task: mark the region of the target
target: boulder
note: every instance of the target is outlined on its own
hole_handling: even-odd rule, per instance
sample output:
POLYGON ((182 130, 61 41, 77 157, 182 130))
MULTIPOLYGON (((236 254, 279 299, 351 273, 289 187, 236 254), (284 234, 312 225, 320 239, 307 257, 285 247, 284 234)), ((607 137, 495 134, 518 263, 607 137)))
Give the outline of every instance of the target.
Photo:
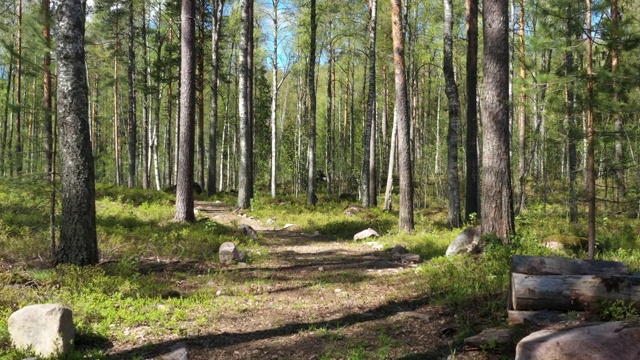
POLYGON ((230 242, 224 242, 219 249, 219 259, 220 263, 227 265, 232 264, 240 258, 239 252, 234 243, 230 242))
POLYGON ((240 231, 247 236, 253 239, 257 239, 258 237, 258 235, 256 231, 250 226, 246 224, 242 224, 239 228, 240 231))
POLYGON ((465 339, 463 344, 467 347, 486 350, 503 348, 512 344, 514 336, 513 330, 507 329, 498 329, 494 328, 492 329, 485 329, 479 334, 465 339))
POLYGON ((41 357, 50 357, 69 353, 72 349, 75 333, 71 310, 58 304, 39 304, 25 307, 13 313, 8 320, 8 329, 13 345, 20 350, 29 350, 41 357))
POLYGON ((640 353, 640 320, 603 323, 560 330, 543 330, 535 332, 521 340, 516 347, 516 360, 535 360, 549 359, 560 360, 564 359, 637 360, 640 353))
POLYGON ((416 263, 420 263, 421 259, 420 255, 411 253, 407 253, 399 254, 396 253, 392 254, 392 259, 399 261, 403 264, 416 263))
POLYGON ((354 235, 354 240, 361 240, 373 237, 379 237, 380 235, 374 230, 370 228, 367 229, 362 231, 354 235))
POLYGON ((456 236, 449 246, 446 251, 446 256, 451 256, 463 253, 472 253, 477 252, 481 249, 480 229, 475 227, 469 227, 456 236))
POLYGON ((406 247, 403 246, 398 244, 393 247, 391 251, 393 255, 394 254, 404 254, 408 252, 406 248, 406 247))

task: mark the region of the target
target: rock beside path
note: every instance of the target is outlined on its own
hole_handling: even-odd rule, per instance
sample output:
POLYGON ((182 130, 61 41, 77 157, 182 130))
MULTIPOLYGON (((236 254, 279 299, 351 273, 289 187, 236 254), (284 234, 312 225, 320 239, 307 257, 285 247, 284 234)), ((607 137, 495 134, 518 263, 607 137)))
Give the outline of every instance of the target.
POLYGON ((362 231, 356 234, 355 234, 353 239, 357 241, 357 240, 361 240, 373 237, 379 237, 380 235, 374 230, 370 228, 367 229, 362 231))
POLYGON ((25 307, 13 313, 8 320, 8 329, 13 345, 20 350, 29 350, 41 357, 49 357, 67 354, 72 350, 75 333, 71 310, 58 304, 38 304, 25 307))

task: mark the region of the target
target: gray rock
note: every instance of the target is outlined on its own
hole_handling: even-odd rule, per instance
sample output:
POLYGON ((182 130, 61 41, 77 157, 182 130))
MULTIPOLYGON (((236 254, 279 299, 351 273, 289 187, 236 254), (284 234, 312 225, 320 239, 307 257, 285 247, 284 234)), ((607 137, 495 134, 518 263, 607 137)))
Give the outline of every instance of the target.
POLYGON ((479 334, 465 339, 464 342, 465 346, 472 348, 482 349, 486 350, 503 348, 513 343, 514 335, 513 331, 509 329, 497 329, 485 329, 479 334))
POLYGON ((160 357, 160 359, 165 360, 189 360, 187 344, 183 342, 179 342, 170 347, 170 352, 160 357))
POLYGON ((404 264, 413 263, 419 263, 421 260, 420 255, 411 253, 408 253, 404 254, 400 254, 399 257, 400 262, 404 264))
POLYGON ((482 245, 480 238, 480 229, 473 227, 469 227, 456 236, 449 246, 446 251, 446 256, 451 256, 463 253, 469 253, 478 252, 482 245))
POLYGON ((367 229, 362 231, 354 235, 354 240, 361 240, 373 237, 379 237, 380 235, 374 230, 370 228, 367 229))
POLYGON ((392 254, 404 254, 408 252, 406 248, 406 247, 403 246, 398 244, 399 245, 395 245, 392 250, 391 249, 392 254))
POLYGON ((275 222, 275 218, 268 218, 270 219, 266 220, 266 224, 274 224, 275 222))
POLYGON ((239 252, 234 243, 230 242, 224 242, 219 249, 219 257, 220 263, 227 265, 233 264, 240 256, 239 252))
POLYGON ((609 360, 638 360, 640 352, 640 320, 603 323, 561 330, 544 330, 533 333, 521 340, 516 347, 516 360, 540 360, 545 359, 564 360, 576 359, 609 360))
POLYGON ((253 239, 257 239, 258 237, 258 235, 256 231, 250 226, 246 224, 242 224, 239 228, 239 230, 245 234, 247 236, 253 239))
POLYGON ((72 312, 70 309, 57 304, 39 304, 25 307, 11 314, 8 320, 8 329, 13 345, 20 350, 31 350, 37 355, 43 357, 49 357, 64 354, 68 354, 72 349, 75 336, 75 329, 72 317, 72 312))

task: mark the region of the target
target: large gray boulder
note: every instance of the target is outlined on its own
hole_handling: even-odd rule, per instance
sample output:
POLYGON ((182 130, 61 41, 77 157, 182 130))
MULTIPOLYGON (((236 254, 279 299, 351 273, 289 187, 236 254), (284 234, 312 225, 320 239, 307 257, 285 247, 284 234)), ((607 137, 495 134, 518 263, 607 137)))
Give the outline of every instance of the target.
POLYGON ((232 264, 240 258, 240 254, 234 243, 230 242, 224 242, 219 248, 219 260, 221 264, 230 265, 232 264))
POLYGON ((451 256, 463 253, 471 253, 478 252, 482 245, 481 242, 480 235, 481 233, 479 228, 475 227, 469 227, 456 236, 449 246, 446 251, 446 256, 451 256))
POLYGON ((11 314, 8 320, 8 329, 13 345, 20 350, 29 350, 34 352, 37 356, 46 357, 68 354, 72 349, 75 333, 71 310, 58 304, 39 304, 25 307, 11 314))
POLYGON ((521 340, 516 347, 516 360, 570 360, 574 359, 591 360, 636 360, 640 358, 640 320, 634 321, 624 321, 603 323, 561 330, 544 330, 533 333, 521 340))

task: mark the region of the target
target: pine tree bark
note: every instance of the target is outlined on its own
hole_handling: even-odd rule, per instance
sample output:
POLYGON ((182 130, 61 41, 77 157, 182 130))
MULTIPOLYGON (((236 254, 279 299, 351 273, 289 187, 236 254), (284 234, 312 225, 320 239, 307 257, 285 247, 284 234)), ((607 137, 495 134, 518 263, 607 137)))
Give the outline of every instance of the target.
POLYGON ((142 184, 144 189, 149 189, 151 186, 151 180, 150 169, 152 149, 150 141, 151 135, 151 131, 150 96, 150 79, 149 74, 150 70, 148 50, 149 46, 148 41, 148 35, 147 26, 148 22, 146 4, 143 3, 142 8, 142 17, 141 36, 143 39, 143 69, 142 74, 144 86, 144 92, 142 100, 143 106, 143 157, 143 178, 142 184))
POLYGON ((196 60, 195 47, 195 0, 182 0, 181 15, 181 43, 180 108, 179 144, 178 169, 176 176, 177 191, 176 196, 176 210, 175 221, 195 222, 193 185, 194 179, 195 125, 195 89, 194 85, 196 80, 195 75, 196 60))
POLYGON ((466 0, 467 40, 467 58, 466 65, 467 69, 466 80, 467 97, 466 118, 467 122, 466 147, 466 176, 465 217, 467 221, 471 220, 473 214, 480 215, 479 193, 479 177, 478 146, 477 142, 478 136, 477 103, 477 83, 478 73, 477 69, 478 43, 478 5, 477 0, 466 0))
POLYGON ((250 154, 252 138, 251 131, 252 121, 250 115, 251 94, 250 87, 250 81, 251 73, 249 69, 249 61, 250 33, 253 27, 251 20, 251 0, 241 0, 240 5, 242 20, 239 49, 239 72, 238 77, 239 97, 238 101, 239 111, 239 129, 240 153, 238 179, 238 207, 242 209, 246 209, 250 207, 250 203, 252 192, 251 175, 252 167, 250 154))
POLYGON ((273 24, 273 52, 271 56, 272 64, 272 89, 270 122, 271 138, 271 151, 270 168, 271 172, 270 181, 271 197, 276 199, 277 193, 277 112, 278 90, 278 29, 279 31, 278 12, 279 0, 272 0, 273 12, 272 18, 273 24))
POLYGON ((45 50, 43 63, 44 77, 43 81, 44 85, 44 120, 45 142, 45 158, 46 156, 45 173, 49 182, 53 182, 54 176, 52 171, 53 165, 53 133, 52 110, 51 54, 49 50, 51 46, 51 19, 50 0, 42 0, 41 4, 43 20, 43 36, 45 43, 46 50, 45 50))
POLYGON ((23 161, 22 134, 22 77, 22 65, 23 61, 22 50, 22 17, 22 10, 23 4, 22 0, 18 0, 18 42, 17 56, 16 93, 16 103, 17 107, 16 112, 16 121, 15 126, 16 138, 14 159, 17 176, 22 175, 23 161))
POLYGON ((518 198, 515 213, 518 215, 525 206, 526 177, 528 170, 526 159, 527 146, 526 139, 527 118, 526 107, 527 96, 526 95, 526 71, 525 16, 525 9, 524 0, 519 0, 519 8, 518 19, 519 27, 518 36, 519 40, 520 80, 522 81, 520 99, 518 119, 518 198))
POLYGON ((128 94, 129 98, 128 111, 128 153, 129 157, 128 176, 128 187, 131 188, 135 185, 135 179, 137 155, 137 127, 136 104, 136 92, 135 83, 136 79, 135 44, 134 7, 133 0, 129 0, 129 16, 128 20, 129 24, 128 63, 128 85, 129 89, 128 94))
POLYGON ((93 159, 91 151, 88 117, 88 93, 85 61, 84 38, 85 13, 82 0, 69 0, 57 4, 55 12, 57 27, 57 38, 56 57, 58 65, 57 88, 57 97, 62 167, 62 210, 60 244, 56 251, 56 262, 83 265, 96 264, 99 260, 96 230, 95 192, 93 159))
POLYGON ((567 6, 567 28, 568 30, 566 40, 568 49, 565 54, 565 76, 570 77, 565 86, 565 96, 566 126, 568 137, 568 161, 569 183, 569 219, 570 223, 576 223, 578 219, 577 180, 578 167, 577 162, 577 142, 579 137, 576 117, 574 109, 575 104, 574 81, 572 78, 574 76, 572 43, 573 33, 573 6, 571 2, 567 6))
POLYGON ((595 138, 594 121, 593 64, 593 56, 592 23, 592 5, 591 0, 586 0, 586 61, 587 83, 587 138, 586 178, 587 190, 587 202, 588 212, 587 216, 588 234, 588 255, 589 259, 594 259, 595 254, 596 232, 595 222, 596 210, 595 168, 595 138))
POLYGON ((211 99, 211 121, 209 129, 208 175, 207 184, 207 194, 210 196, 216 193, 217 167, 216 168, 217 148, 218 104, 220 60, 219 48, 222 24, 222 11, 224 7, 224 0, 213 0, 213 6, 214 12, 212 18, 212 47, 211 54, 212 58, 211 85, 212 92, 211 99))
POLYGON ((622 117, 617 109, 619 109, 620 94, 619 83, 617 79, 620 59, 620 41, 619 37, 620 17, 618 6, 618 0, 611 0, 612 51, 611 58, 611 68, 613 79, 613 98, 615 109, 613 114, 616 137, 615 140, 615 153, 616 191, 616 201, 619 205, 626 195, 625 172, 623 154, 623 124, 622 117))
POLYGON ((513 199, 511 183, 510 152, 509 121, 509 58, 508 35, 508 5, 507 0, 484 0, 484 78, 483 125, 483 144, 482 203, 481 212, 483 233, 494 233, 507 244, 511 235, 515 230, 513 211, 513 199))
POLYGON ((410 123, 407 91, 403 27, 401 12, 402 7, 401 0, 391 0, 392 31, 394 64, 396 97, 396 107, 398 123, 398 169, 400 181, 399 185, 400 191, 399 224, 400 229, 406 231, 414 231, 412 165, 410 139, 410 123))
POLYGON ((307 204, 312 205, 317 204, 316 183, 315 179, 316 175, 316 98, 315 75, 316 47, 317 20, 316 17, 316 0, 311 0, 310 22, 311 26, 310 37, 310 45, 308 67, 308 82, 307 82, 309 94, 309 141, 307 161, 308 162, 307 185, 307 204))
POLYGON ((372 125, 375 120, 376 82, 376 60, 376 32, 377 0, 369 0, 370 12, 369 37, 369 69, 368 77, 369 87, 367 99, 366 118, 363 131, 363 161, 361 179, 361 185, 363 206, 368 207, 374 205, 376 192, 375 185, 371 184, 375 181, 375 174, 372 176, 370 160, 371 156, 371 139, 374 135, 372 132, 372 125))
POLYGON ((205 89, 204 80, 204 52, 205 46, 204 42, 205 24, 205 8, 207 5, 204 0, 200 1, 198 20, 198 31, 197 62, 197 96, 196 94, 198 120, 197 133, 198 165, 198 182, 201 186, 205 186, 205 147, 204 124, 204 93, 205 89))
POLYGON ((452 35, 453 27, 453 7, 452 0, 444 0, 444 49, 443 66, 445 81, 445 92, 448 98, 449 110, 449 121, 447 137, 447 172, 448 194, 448 219, 449 225, 453 228, 457 228, 461 227, 461 218, 458 169, 458 132, 460 120, 460 108, 458 92, 453 65, 453 39, 452 35))

